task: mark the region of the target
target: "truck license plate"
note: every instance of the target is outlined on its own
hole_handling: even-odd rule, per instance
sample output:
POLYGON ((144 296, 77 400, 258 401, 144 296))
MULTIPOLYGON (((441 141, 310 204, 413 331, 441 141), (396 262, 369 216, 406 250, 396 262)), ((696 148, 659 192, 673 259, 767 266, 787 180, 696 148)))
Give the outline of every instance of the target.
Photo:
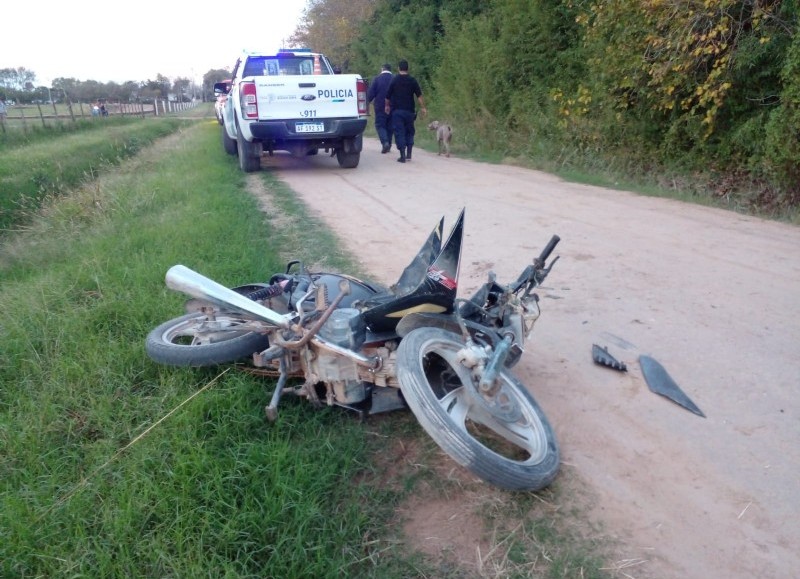
POLYGON ((307 133, 324 132, 324 123, 296 123, 296 133, 307 133))

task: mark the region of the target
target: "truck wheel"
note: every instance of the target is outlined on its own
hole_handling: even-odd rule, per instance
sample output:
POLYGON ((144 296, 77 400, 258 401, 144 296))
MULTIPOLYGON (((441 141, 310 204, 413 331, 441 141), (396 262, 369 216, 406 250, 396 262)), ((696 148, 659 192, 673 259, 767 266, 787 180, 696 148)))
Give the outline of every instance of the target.
POLYGON ((237 141, 229 137, 227 133, 226 129, 223 124, 221 127, 221 136, 223 148, 228 155, 236 155, 238 150, 237 145, 237 141))
POLYGON ((342 149, 337 149, 336 154, 338 163, 341 168, 355 168, 358 166, 360 159, 360 152, 355 152, 347 153, 342 149))
MULTIPOLYGON (((258 171, 260 168, 260 154, 258 154, 259 148, 253 143, 248 142, 243 138, 240 130, 237 130, 237 137, 239 160, 239 164, 242 171, 248 173, 258 171)), ((237 124, 237 129, 239 128, 237 124)))

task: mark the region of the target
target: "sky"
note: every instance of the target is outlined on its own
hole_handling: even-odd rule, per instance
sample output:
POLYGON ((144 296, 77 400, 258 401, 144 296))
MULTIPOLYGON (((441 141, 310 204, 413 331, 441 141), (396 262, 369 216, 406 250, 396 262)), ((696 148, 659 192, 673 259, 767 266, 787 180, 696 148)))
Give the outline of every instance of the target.
POLYGON ((273 51, 283 46, 299 24, 307 0, 258 0, 249 3, 225 2, 188 2, 140 0, 120 2, 66 2, 62 0, 40 0, 30 3, 14 0, 4 3, 0 11, 0 69, 23 67, 36 73, 36 86, 50 86, 53 79, 63 77, 82 81, 117 82, 154 80, 159 73, 170 78, 192 78, 199 84, 207 70, 226 68, 230 70, 243 49, 273 51))

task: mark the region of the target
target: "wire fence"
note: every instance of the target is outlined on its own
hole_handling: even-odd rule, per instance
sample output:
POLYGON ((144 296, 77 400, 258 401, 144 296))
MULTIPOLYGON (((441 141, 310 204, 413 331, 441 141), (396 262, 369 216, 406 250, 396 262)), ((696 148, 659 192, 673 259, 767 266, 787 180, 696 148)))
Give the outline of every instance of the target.
POLYGON ((6 105, 4 114, 0 107, 0 124, 3 132, 10 128, 20 128, 24 130, 37 126, 48 127, 48 123, 76 122, 80 120, 108 116, 137 116, 143 118, 147 116, 164 116, 193 108, 198 105, 198 101, 184 102, 176 102, 165 99, 158 99, 149 103, 136 102, 132 103, 104 101, 102 110, 97 105, 78 102, 22 105, 6 105))

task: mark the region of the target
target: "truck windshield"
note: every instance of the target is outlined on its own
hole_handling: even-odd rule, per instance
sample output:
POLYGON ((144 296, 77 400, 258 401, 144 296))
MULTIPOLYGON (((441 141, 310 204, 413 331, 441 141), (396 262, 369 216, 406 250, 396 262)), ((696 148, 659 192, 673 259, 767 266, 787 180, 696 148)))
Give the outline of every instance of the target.
MULTIPOLYGON (((291 75, 314 75, 314 57, 285 56, 277 57, 271 57, 252 57, 248 59, 243 72, 243 76, 268 76, 291 75)), ((324 65, 321 65, 319 74, 328 74, 329 72, 324 65)))

